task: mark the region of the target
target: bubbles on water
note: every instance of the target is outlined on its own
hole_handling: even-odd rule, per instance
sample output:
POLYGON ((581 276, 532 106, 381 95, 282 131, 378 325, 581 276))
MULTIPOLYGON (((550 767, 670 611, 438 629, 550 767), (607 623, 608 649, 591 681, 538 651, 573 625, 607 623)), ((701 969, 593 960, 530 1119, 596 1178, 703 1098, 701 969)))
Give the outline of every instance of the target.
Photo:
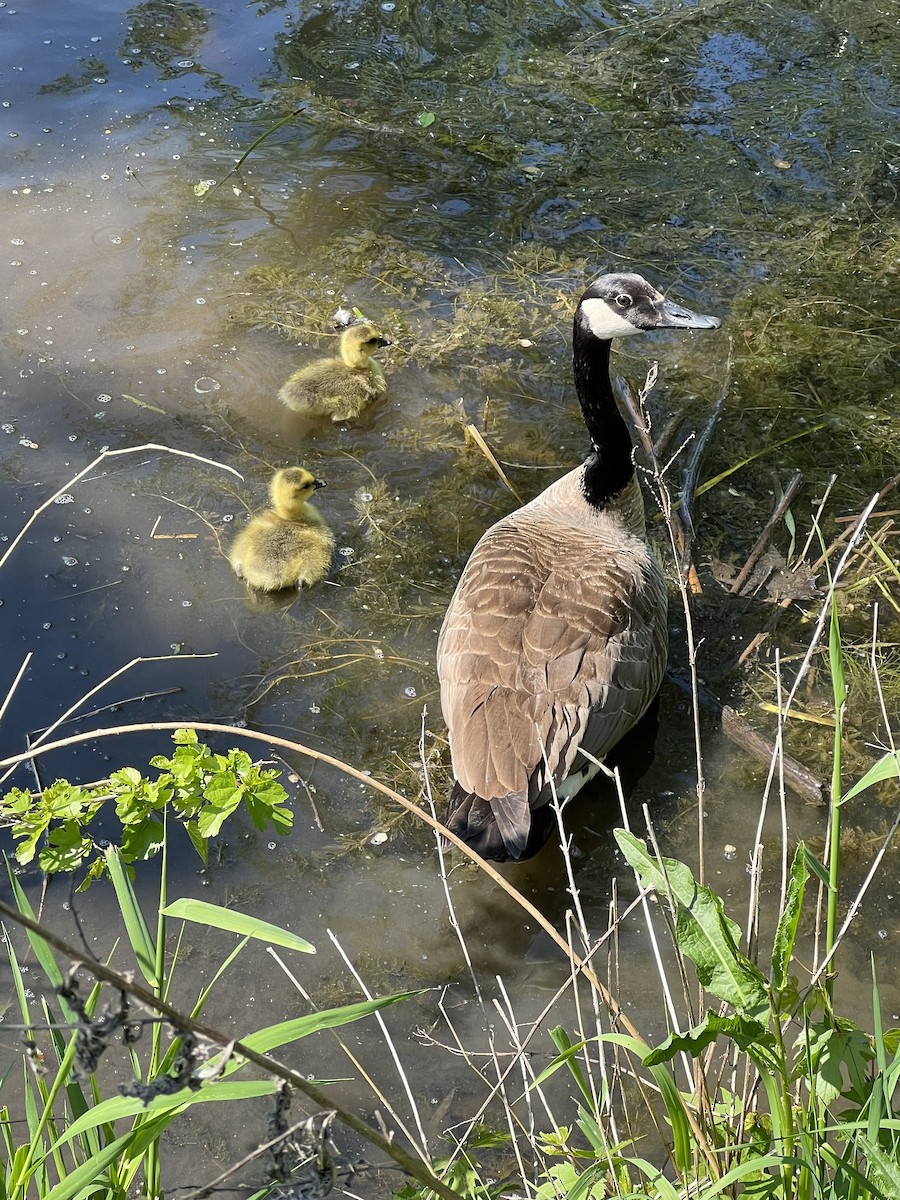
POLYGON ((342 547, 338 549, 338 553, 341 557, 348 558, 352 557, 354 552, 352 547, 342 547))
POLYGON ((78 559, 70 556, 63 556, 62 561, 64 565, 70 567, 78 565, 78 559))
POLYGON ((388 13, 395 11, 397 5, 391 1, 393 0, 384 0, 386 1, 380 5, 382 11, 388 13))
POLYGON ((373 656, 379 659, 384 659, 384 650, 378 646, 373 649, 373 656))
POLYGON ((223 523, 231 523, 234 519, 234 515, 229 513, 223 515, 221 519, 223 523))
POLYGON ((65 493, 56 497, 54 501, 55 504, 64 505, 74 503, 74 496, 68 493, 65 493))
POLYGON ((309 707, 309 712, 315 715, 319 714, 321 711, 320 707, 314 704, 309 707))
POLYGON ((726 861, 732 861, 736 858, 737 852, 737 848, 732 844, 725 844, 722 851, 723 857, 726 861))
POLYGON ((91 515, 93 510, 89 507, 85 507, 83 510, 84 514, 89 515, 91 515))
POLYGON ((382 831, 375 834, 369 841, 370 845, 376 846, 384 844, 388 839, 388 834, 382 831))
POLYGON ((362 503, 370 503, 374 498, 372 493, 365 491, 359 491, 358 494, 358 500, 362 503))
POLYGON ((889 934, 887 929, 878 929, 877 934, 878 938, 884 940, 888 938, 889 934))
POLYGON ((276 843, 274 842, 269 842, 268 844, 267 842, 267 847, 270 851, 274 851, 276 848, 276 843))
POLYGON ((18 246, 23 246, 26 244, 24 240, 20 238, 13 238, 9 240, 11 245, 18 246))
POLYGON ((52 623, 48 621, 43 623, 42 627, 44 630, 48 630, 52 627, 52 623))
POLYGON ((102 393, 97 396, 97 402, 104 404, 110 403, 112 399, 112 396, 108 394, 102 393))
POLYGON ((189 59, 185 59, 176 61, 176 66, 180 68, 187 69, 194 67, 195 65, 194 61, 189 59))
POLYGON ((214 378, 204 376, 197 379, 194 383, 194 391, 199 394, 206 394, 219 391, 222 385, 214 378))
POLYGON ((78 435, 76 434, 72 434, 68 435, 68 440, 73 443, 77 441, 78 439, 78 435))
POLYGON ((181 602, 181 606, 185 608, 191 607, 193 602, 189 600, 185 600, 181 602))
POLYGON ((0 430, 5 433, 11 435, 16 432, 16 428, 13 424, 9 423, 4 423, 0 426, 0 430))
POLYGON ((207 301, 204 297, 195 298, 195 303, 198 305, 205 305, 207 301))
POLYGON ((408 686, 404 688, 404 695, 408 698, 415 698, 417 694, 416 688, 412 686, 408 686))
POLYGON ((19 438, 19 444, 24 447, 35 450, 39 448, 37 443, 26 437, 19 438))
POLYGON ((28 335, 30 331, 27 329, 23 328, 16 331, 19 336, 24 336, 28 335))

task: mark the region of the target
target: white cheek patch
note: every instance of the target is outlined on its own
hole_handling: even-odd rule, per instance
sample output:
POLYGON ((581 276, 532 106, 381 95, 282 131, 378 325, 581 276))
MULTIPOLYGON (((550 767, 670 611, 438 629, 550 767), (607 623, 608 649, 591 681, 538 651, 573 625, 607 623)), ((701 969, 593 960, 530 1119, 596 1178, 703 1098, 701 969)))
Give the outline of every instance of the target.
POLYGON ((619 315, 606 301, 596 298, 588 298, 581 303, 581 313, 588 327, 595 337, 604 340, 634 335, 642 332, 623 316, 619 315))

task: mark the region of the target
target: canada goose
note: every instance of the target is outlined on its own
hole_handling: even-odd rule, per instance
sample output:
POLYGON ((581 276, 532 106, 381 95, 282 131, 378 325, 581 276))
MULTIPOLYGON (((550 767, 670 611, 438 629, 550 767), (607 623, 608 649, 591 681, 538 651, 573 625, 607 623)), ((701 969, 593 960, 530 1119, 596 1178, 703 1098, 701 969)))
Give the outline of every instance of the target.
POLYGON ((355 418, 387 388, 381 365, 372 357, 380 348, 391 344, 370 321, 348 325, 341 335, 339 344, 340 356, 328 358, 296 371, 279 390, 279 398, 288 408, 311 415, 330 416, 333 421, 342 421, 355 418))
POLYGON ((270 483, 271 508, 255 517, 238 533, 229 552, 229 560, 238 577, 244 579, 252 587, 266 592, 313 585, 323 578, 331 565, 334 547, 334 537, 313 505, 307 502, 314 491, 326 485, 301 466, 277 470, 270 483))
POLYGON ((574 795, 599 769, 578 751, 581 747, 599 761, 639 719, 655 697, 663 678, 667 648, 667 594, 660 566, 646 543, 643 503, 633 464, 631 434, 616 406, 609 378, 610 339, 666 328, 716 329, 720 320, 696 314, 672 302, 637 274, 604 274, 583 293, 573 319, 573 361, 575 384, 592 447, 585 462, 489 529, 474 548, 447 609, 436 651, 442 710, 449 730, 454 782, 445 824, 483 857, 501 861, 520 860, 536 854, 554 829, 549 805, 554 789, 561 800, 574 795))

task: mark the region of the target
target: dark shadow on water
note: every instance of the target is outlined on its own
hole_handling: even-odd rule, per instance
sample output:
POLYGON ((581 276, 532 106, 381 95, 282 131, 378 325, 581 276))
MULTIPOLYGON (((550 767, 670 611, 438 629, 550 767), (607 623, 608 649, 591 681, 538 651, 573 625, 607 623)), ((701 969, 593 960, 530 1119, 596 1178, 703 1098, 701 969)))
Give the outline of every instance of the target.
MULTIPOLYGON (((482 959, 487 969, 498 970, 498 953, 505 958, 506 969, 530 960, 535 949, 539 958, 561 955, 537 925, 524 914, 519 906, 485 877, 471 877, 454 887, 454 903, 476 967, 482 959)), ((585 908, 605 905, 609 895, 609 881, 622 866, 611 831, 623 824, 615 783, 603 774, 591 781, 564 809, 564 824, 572 849, 573 871, 585 908)), ((501 873, 556 929, 564 929, 566 911, 572 907, 565 861, 560 848, 555 832, 536 856, 520 864, 499 866, 501 873)), ((606 766, 619 772, 631 824, 643 828, 639 807, 647 798, 639 785, 653 764, 659 730, 659 702, 658 698, 641 720, 606 757, 606 766)), ((555 825, 556 815, 548 808, 545 818, 555 825)))

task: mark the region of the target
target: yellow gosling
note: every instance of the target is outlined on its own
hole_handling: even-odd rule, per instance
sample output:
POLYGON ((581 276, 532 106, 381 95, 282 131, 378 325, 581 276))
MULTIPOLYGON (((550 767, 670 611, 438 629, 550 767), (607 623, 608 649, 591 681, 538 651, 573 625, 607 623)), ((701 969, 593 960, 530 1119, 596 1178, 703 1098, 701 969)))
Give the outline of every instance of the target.
POLYGON ((309 499, 316 489, 326 485, 301 466, 277 470, 270 483, 271 508, 253 518, 234 540, 228 556, 235 573, 253 588, 268 592, 314 585, 325 576, 331 565, 335 543, 334 537, 309 499))
POLYGON ((340 355, 314 363, 295 372, 280 389, 279 398, 290 409, 310 415, 328 416, 335 422, 353 419, 359 416, 366 407, 386 391, 386 382, 381 366, 373 356, 380 348, 391 344, 370 321, 351 325, 342 332, 339 345, 340 355))

